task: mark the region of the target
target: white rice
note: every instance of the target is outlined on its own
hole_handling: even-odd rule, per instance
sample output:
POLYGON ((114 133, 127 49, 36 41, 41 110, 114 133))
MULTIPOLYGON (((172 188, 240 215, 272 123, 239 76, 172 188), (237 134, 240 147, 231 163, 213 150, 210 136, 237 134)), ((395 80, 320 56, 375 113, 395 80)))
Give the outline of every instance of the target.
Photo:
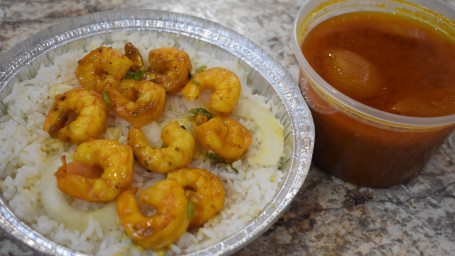
MULTIPOLYGON (((236 59, 217 60, 204 51, 194 49, 190 44, 167 38, 158 38, 137 32, 113 33, 111 40, 116 43, 103 42, 101 38, 92 39, 86 52, 79 50, 63 53, 54 60, 53 65, 42 65, 33 79, 15 84, 11 93, 4 101, 8 108, 8 114, 0 118, 0 188, 12 211, 20 218, 41 234, 67 247, 97 255, 126 255, 153 254, 134 245, 126 235, 114 211, 112 218, 116 224, 109 228, 102 227, 105 225, 92 217, 87 217, 87 228, 83 230, 72 230, 50 213, 53 200, 65 200, 70 208, 76 212, 89 211, 94 208, 103 208, 104 204, 95 205, 79 200, 74 200, 63 194, 58 190, 48 191, 50 183, 55 182, 53 174, 60 164, 60 157, 65 154, 70 161, 76 146, 51 138, 42 128, 46 116, 55 95, 79 85, 74 75, 78 60, 90 51, 102 45, 111 46, 121 51, 127 40, 133 42, 145 58, 151 49, 167 46, 174 46, 187 52, 190 56, 194 70, 201 65, 225 67, 237 74, 242 84, 241 100, 247 98, 252 99, 260 105, 274 111, 264 97, 252 94, 247 81, 247 75, 236 59), (48 194, 54 196, 49 199, 48 194)), ((206 158, 201 149, 195 154, 194 160, 190 165, 208 170, 215 174, 222 180, 226 196, 224 209, 202 227, 191 233, 187 232, 169 248, 168 254, 181 254, 204 248, 214 244, 240 230, 257 216, 271 201, 282 183, 284 175, 279 169, 279 161, 273 166, 261 166, 251 160, 260 146, 259 129, 254 121, 238 116, 230 116, 238 120, 248 128, 252 135, 253 141, 244 157, 232 164, 239 172, 234 172, 229 165, 217 164, 206 158)), ((170 120, 181 120, 188 115, 187 110, 197 107, 205 107, 207 95, 194 102, 186 101, 181 94, 166 97, 166 107, 163 115, 159 120, 143 127, 150 144, 156 147, 161 146, 160 135, 162 127, 170 120)), ((111 111, 107 129, 100 137, 115 140, 123 144, 127 144, 127 135, 130 125, 111 111)), ((133 186, 146 187, 164 179, 164 175, 147 172, 136 163, 134 169, 133 186)), ((66 209, 62 206, 55 210, 58 214, 66 209)))

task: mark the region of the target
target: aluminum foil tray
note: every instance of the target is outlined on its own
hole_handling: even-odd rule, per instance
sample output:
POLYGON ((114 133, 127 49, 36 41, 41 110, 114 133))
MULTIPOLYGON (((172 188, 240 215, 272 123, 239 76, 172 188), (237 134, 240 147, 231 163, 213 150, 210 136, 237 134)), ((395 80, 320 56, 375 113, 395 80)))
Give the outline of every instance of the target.
MULTIPOLYGON (((268 97, 277 107, 276 117, 280 120, 284 128, 285 144, 290 153, 282 159, 281 168, 285 173, 284 181, 271 203, 259 215, 242 230, 212 246, 190 254, 193 255, 225 255, 233 253, 259 236, 271 226, 289 205, 303 184, 310 167, 314 141, 314 126, 310 112, 298 88, 297 84, 289 72, 274 59, 251 41, 236 32, 212 22, 191 16, 164 11, 150 10, 121 10, 97 13, 75 18, 50 27, 19 44, 0 57, 0 102, 11 92, 13 84, 34 77, 41 63, 50 64, 62 50, 82 47, 86 49, 88 39, 95 36, 108 37, 110 33, 123 30, 131 30, 158 33, 191 42, 196 46, 212 52, 215 57, 234 58, 248 71, 248 82, 253 85, 255 93, 268 97)), ((86 255, 60 245, 39 234, 15 216, 2 196, 0 196, 0 227, 17 239, 40 253, 47 255, 86 255)), ((2 111, 5 115, 5 108, 1 103, 2 111)))

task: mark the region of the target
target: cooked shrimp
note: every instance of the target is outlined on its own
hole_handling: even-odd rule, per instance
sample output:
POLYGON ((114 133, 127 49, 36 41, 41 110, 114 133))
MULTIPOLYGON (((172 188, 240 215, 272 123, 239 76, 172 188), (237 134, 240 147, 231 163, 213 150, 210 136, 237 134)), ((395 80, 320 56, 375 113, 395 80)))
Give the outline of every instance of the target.
POLYGON ((125 55, 117 51, 110 47, 100 47, 92 51, 79 61, 75 73, 79 82, 82 86, 96 91, 100 94, 107 85, 117 86, 133 65, 133 62, 125 55))
POLYGON ((237 104, 240 95, 241 87, 240 81, 237 76, 232 72, 223 68, 215 67, 194 75, 191 79, 185 86, 182 91, 182 93, 187 100, 193 101, 197 99, 202 91, 207 90, 215 90, 210 96, 210 100, 207 107, 210 112, 220 115, 227 115, 231 113, 237 104))
POLYGON ((172 93, 176 93, 179 89, 185 85, 189 78, 189 72, 191 71, 192 65, 189 57, 187 53, 181 50, 171 47, 165 47, 152 50, 149 53, 148 58, 150 66, 146 74, 147 79, 148 79, 164 86, 167 92, 172 93))
POLYGON ((56 137, 63 141, 69 141, 76 144, 92 139, 97 138, 104 129, 106 124, 108 108, 102 96, 94 91, 79 87, 71 90, 61 95, 57 95, 44 123, 43 130, 47 131, 52 137, 56 137))
POLYGON ((193 215, 190 222, 190 227, 200 227, 211 218, 220 212, 224 205, 225 195, 221 180, 215 175, 210 172, 203 169, 193 168, 182 168, 182 169, 168 173, 167 178, 169 180, 176 180, 184 189, 189 188, 185 191, 187 198, 194 204, 193 215))
POLYGON ((145 80, 138 81, 130 79, 124 79, 117 89, 110 86, 105 87, 112 103, 111 108, 124 119, 137 127, 140 127, 160 117, 164 109, 165 105, 166 92, 162 86, 153 82, 145 80))
POLYGON ((123 191, 117 199, 117 211, 121 222, 128 236, 135 242, 144 248, 157 250, 164 249, 170 245, 182 235, 187 229, 189 224, 188 207, 188 200, 182 187, 175 180, 163 180, 148 188, 142 190, 139 195, 139 199, 142 203, 156 208, 156 214, 152 216, 145 216, 141 211, 135 195, 136 189, 131 188, 123 191))
POLYGON ((120 144, 114 141, 108 140, 92 140, 80 144, 77 148, 73 156, 73 162, 67 163, 64 156, 62 160, 63 164, 55 174, 58 188, 63 192, 73 197, 85 200, 91 202, 107 202, 114 199, 126 188, 131 184, 133 173, 133 155, 132 150, 129 146, 120 144))
POLYGON ((138 162, 147 169, 155 172, 164 173, 186 166, 192 161, 195 148, 195 140, 191 133, 185 130, 185 128, 181 127, 178 122, 174 121, 166 125, 162 130, 161 137, 162 141, 168 146, 164 148, 156 149, 149 146, 146 138, 143 132, 139 129, 135 128, 131 128, 128 134, 128 143, 132 148, 138 162))
POLYGON ((252 138, 248 130, 238 121, 225 117, 219 116, 215 116, 205 123, 204 123, 196 128, 196 133, 199 141, 202 147, 209 152, 215 154, 226 162, 230 163, 236 160, 240 159, 251 143, 252 138))
POLYGON ((143 68, 144 67, 144 63, 141 55, 138 49, 130 42, 129 42, 125 44, 124 48, 125 54, 133 63, 132 71, 133 70, 139 70, 143 68))

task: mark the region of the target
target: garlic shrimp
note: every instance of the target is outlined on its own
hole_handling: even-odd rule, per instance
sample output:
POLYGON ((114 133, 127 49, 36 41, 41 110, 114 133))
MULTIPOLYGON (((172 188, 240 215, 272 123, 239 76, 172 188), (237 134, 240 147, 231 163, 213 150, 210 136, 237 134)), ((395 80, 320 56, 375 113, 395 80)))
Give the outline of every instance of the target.
POLYGON ((203 148, 209 153, 213 153, 218 157, 222 158, 225 162, 229 163, 240 159, 251 143, 252 139, 251 135, 247 129, 239 122, 231 118, 219 116, 215 116, 208 121, 202 124, 196 128, 196 132, 198 140, 203 148))
POLYGON ((145 168, 151 171, 162 173, 166 173, 173 170, 186 166, 192 161, 196 145, 195 139, 190 132, 189 132, 184 128, 180 126, 178 122, 174 121, 169 123, 162 129, 161 138, 167 146, 163 148, 155 149, 150 147, 144 134, 139 128, 131 128, 128 134, 128 143, 132 148, 138 162, 145 168))
POLYGON ((194 206, 190 223, 190 227, 199 227, 221 211, 224 205, 225 198, 225 194, 221 180, 217 176, 206 170, 197 168, 184 168, 168 173, 167 178, 169 180, 176 180, 185 190, 186 195, 193 204, 194 206))
POLYGON ((188 200, 182 187, 175 180, 163 180, 148 188, 142 189, 139 194, 139 202, 156 208, 156 214, 151 216, 146 216, 141 212, 139 204, 135 194, 137 189, 131 188, 123 191, 117 199, 117 209, 118 215, 125 230, 129 237, 137 244, 148 249, 160 250, 168 247, 184 233, 187 229, 189 224, 188 207, 188 200))
POLYGON ((160 85, 150 81, 144 80, 138 81, 130 79, 124 79, 118 87, 118 89, 110 86, 106 87, 106 91, 112 103, 111 108, 124 119, 136 127, 140 127, 151 122, 152 121, 158 119, 164 111, 166 95, 165 89, 160 85))
POLYGON ((210 112, 219 115, 229 115, 236 106, 240 96, 241 88, 241 84, 239 79, 236 74, 226 69, 218 67, 215 67, 196 74, 188 81, 182 91, 182 93, 187 100, 193 101, 198 98, 202 91, 207 90, 211 90, 215 91, 210 96, 210 100, 207 107, 210 112))
POLYGON ((108 140, 93 140, 79 144, 74 154, 73 157, 73 162, 67 163, 65 157, 62 157, 62 165, 55 174, 57 181, 57 185, 60 190, 69 196, 91 202, 109 202, 116 198, 122 190, 126 189, 132 183, 133 169, 133 155, 132 150, 129 146, 120 144, 114 141, 108 140))
POLYGON ((108 108, 105 101, 102 96, 94 91, 79 87, 78 87, 64 93, 55 97, 55 101, 49 111, 43 126, 43 130, 48 132, 52 137, 56 137, 63 141, 68 141, 76 144, 93 139, 97 138, 105 128, 106 124, 108 108))
POLYGON ((164 87, 168 93, 176 93, 186 84, 189 78, 189 72, 191 72, 192 65, 188 54, 185 52, 176 48, 170 47, 165 47, 152 50, 149 52, 148 59, 150 66, 146 74, 146 79, 153 81, 164 86, 164 87))
POLYGON ((79 61, 75 73, 77 79, 83 87, 94 90, 101 94, 106 86, 116 86, 120 83, 127 73, 133 66, 133 62, 124 54, 115 50, 111 47, 104 47, 102 46, 92 51, 79 61))

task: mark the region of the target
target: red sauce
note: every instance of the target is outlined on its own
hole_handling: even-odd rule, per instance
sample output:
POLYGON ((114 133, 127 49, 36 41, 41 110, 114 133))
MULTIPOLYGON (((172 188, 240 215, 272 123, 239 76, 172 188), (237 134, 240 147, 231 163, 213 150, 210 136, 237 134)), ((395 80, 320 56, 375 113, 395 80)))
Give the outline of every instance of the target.
MULTIPOLYGON (((442 116, 455 113, 455 42, 431 26, 402 16, 378 12, 356 12, 330 18, 312 29, 304 40, 302 47, 302 52, 317 73, 339 91, 353 99, 374 108, 396 114, 421 117, 442 116)), ((352 183, 367 186, 384 187, 402 183, 417 175, 427 161, 452 131, 453 127, 432 128, 428 130, 389 128, 362 120, 333 106, 301 75, 300 86, 312 111, 316 129, 314 163, 326 171, 352 183)))
POLYGON ((455 42, 431 26, 421 22, 397 15, 379 12, 355 12, 334 17, 320 24, 309 32, 303 43, 302 48, 303 53, 316 72, 333 86, 348 96, 362 103, 381 110, 397 114, 412 116, 441 116, 455 113, 455 42), (338 83, 343 78, 343 70, 348 72, 352 69, 363 82, 348 82, 343 86, 338 83), (333 54, 340 56, 341 61, 352 60, 357 62, 343 69, 343 64, 335 64, 333 54), (372 92, 361 95, 355 93, 360 90, 364 91, 366 86, 372 92))

